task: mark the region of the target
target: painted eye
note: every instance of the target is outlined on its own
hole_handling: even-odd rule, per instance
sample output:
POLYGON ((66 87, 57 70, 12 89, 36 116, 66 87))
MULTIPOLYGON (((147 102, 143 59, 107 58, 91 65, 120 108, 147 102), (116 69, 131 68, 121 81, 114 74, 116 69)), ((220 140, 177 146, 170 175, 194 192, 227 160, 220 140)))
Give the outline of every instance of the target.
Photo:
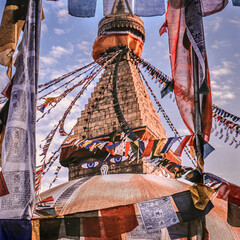
POLYGON ((112 163, 119 163, 127 160, 128 158, 129 157, 122 156, 120 157, 111 158, 109 161, 112 163))
POLYGON ((96 162, 90 162, 81 164, 80 167, 84 169, 89 169, 97 167, 99 164, 100 166, 100 162, 98 161, 94 161, 96 162))

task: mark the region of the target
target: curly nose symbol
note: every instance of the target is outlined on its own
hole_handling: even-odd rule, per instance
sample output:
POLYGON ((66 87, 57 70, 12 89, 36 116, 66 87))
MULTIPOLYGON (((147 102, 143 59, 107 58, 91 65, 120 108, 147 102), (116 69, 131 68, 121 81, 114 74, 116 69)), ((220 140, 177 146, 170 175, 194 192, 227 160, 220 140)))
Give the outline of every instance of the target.
POLYGON ((109 167, 107 167, 109 166, 105 164, 101 166, 100 171, 101 169, 101 174, 103 175, 107 175, 109 167))

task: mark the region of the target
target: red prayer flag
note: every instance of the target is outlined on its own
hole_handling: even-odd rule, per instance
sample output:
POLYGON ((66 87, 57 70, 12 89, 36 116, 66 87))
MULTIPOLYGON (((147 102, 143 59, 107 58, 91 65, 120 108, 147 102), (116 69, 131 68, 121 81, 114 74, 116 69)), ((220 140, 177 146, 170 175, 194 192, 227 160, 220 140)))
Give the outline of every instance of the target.
POLYGON ((130 142, 126 142, 125 151, 125 157, 129 156, 128 155, 128 154, 130 147, 130 142))
MULTIPOLYGON (((169 40, 169 49, 171 65, 172 72, 172 76, 174 80, 174 91, 178 108, 180 112, 182 119, 192 135, 195 131, 194 123, 195 123, 194 93, 193 79, 192 54, 190 41, 187 48, 183 42, 186 42, 185 35, 186 28, 185 17, 185 8, 174 8, 169 5, 168 7, 168 11, 166 15, 166 19, 167 23, 169 40)), ((207 143, 210 137, 212 122, 212 111, 211 90, 206 96, 206 100, 202 102, 202 107, 203 111, 202 116, 202 122, 204 139, 207 143)), ((207 68, 207 85, 210 90, 210 81, 208 67, 207 68)))
POLYGON ((142 157, 146 157, 150 156, 151 153, 153 148, 154 142, 154 140, 149 140, 147 145, 143 153, 142 152, 142 157))
POLYGON ((103 223, 105 231, 107 237, 111 238, 117 236, 124 233, 132 231, 134 228, 138 226, 138 223, 133 205, 125 205, 127 206, 122 206, 105 209, 101 210, 102 220, 103 218, 103 223))
POLYGON ((223 199, 223 200, 227 201, 228 199, 228 198, 230 191, 230 186, 226 183, 223 182, 220 187, 217 194, 217 198, 223 199))
POLYGON ((184 137, 184 138, 178 147, 175 151, 174 154, 178 156, 181 156, 182 154, 182 152, 184 148, 192 136, 193 135, 188 135, 184 137))
POLYGON ((1 171, 0 172, 0 197, 4 196, 8 194, 9 194, 9 193, 5 180, 3 175, 1 171))
POLYGON ((82 219, 83 223, 84 237, 88 237, 92 238, 93 237, 100 238, 101 236, 101 232, 100 228, 99 217, 83 217, 82 219))
POLYGON ((220 187, 218 191, 217 198, 224 199, 222 200, 228 201, 237 205, 240 206, 240 187, 234 184, 228 183, 223 182, 220 187))
POLYGON ((53 196, 49 196, 51 197, 48 197, 44 199, 37 203, 46 203, 44 202, 54 201, 54 200, 53 196))

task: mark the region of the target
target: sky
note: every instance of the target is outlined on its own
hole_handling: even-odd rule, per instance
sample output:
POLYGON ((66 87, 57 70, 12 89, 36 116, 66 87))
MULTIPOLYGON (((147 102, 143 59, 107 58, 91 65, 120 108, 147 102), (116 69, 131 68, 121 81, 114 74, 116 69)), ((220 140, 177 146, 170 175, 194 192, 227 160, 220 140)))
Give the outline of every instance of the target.
MULTIPOLYGON (((93 43, 97 36, 98 22, 103 17, 102 0, 98 0, 96 14, 95 18, 80 18, 69 16, 67 8, 67 0, 60 0, 56 2, 43 0, 43 6, 45 18, 42 22, 40 56, 40 63, 39 84, 47 82, 68 72, 83 66, 93 61, 91 56, 93 43)), ((232 6, 231 0, 226 8, 219 13, 203 18, 207 53, 209 64, 213 103, 218 106, 235 115, 240 117, 240 66, 240 7, 232 6)), ((239 170, 240 172, 240 147, 236 149, 233 145, 229 146, 230 140, 226 143, 215 136, 215 131, 211 136, 210 143, 216 149, 205 160, 205 171, 213 173, 233 183, 240 185, 239 170)), ((146 34, 146 40, 144 45, 142 57, 167 75, 171 76, 167 33, 159 37, 159 29, 165 20, 165 15, 155 17, 143 18, 146 34)), ((78 91, 74 91, 70 97, 63 100, 61 105, 56 107, 53 112, 37 123, 37 155, 41 153, 39 146, 47 135, 58 121, 66 108, 78 91)), ((160 100, 165 110, 180 134, 185 135, 189 133, 182 121, 175 103, 168 96, 160 100)), ((65 126, 68 131, 73 127, 92 92, 97 81, 90 85, 88 89, 76 104, 66 122, 65 126)), ((54 173, 59 163, 58 160, 43 178, 41 191, 46 190, 54 178, 54 173)), ((55 186, 68 180, 68 170, 62 167, 58 179, 52 186, 55 186)), ((0 65, 0 91, 6 85, 7 79, 5 74, 6 68, 0 65)), ((49 151, 49 154, 58 148, 64 138, 57 135, 49 151)), ((162 122, 168 137, 174 136, 167 124, 161 115, 158 116, 162 122)), ((153 81, 149 80, 150 84, 156 95, 160 98, 160 90, 157 84, 153 81)), ((187 157, 183 154, 182 161, 184 166, 192 166, 187 157)), ((1 18, 6 0, 0 1, 0 16, 1 18)), ((37 165, 41 164, 39 155, 37 158, 37 165)), ((58 95, 61 92, 57 92, 54 96, 58 95)), ((240 142, 240 136, 236 139, 240 142)))

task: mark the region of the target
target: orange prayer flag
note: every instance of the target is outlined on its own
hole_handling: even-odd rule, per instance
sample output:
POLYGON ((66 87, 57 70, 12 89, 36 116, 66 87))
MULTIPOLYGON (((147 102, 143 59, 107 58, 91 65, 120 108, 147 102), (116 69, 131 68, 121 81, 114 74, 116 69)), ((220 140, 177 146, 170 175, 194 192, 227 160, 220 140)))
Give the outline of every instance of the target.
POLYGON ((118 236, 121 234, 132 231, 134 228, 138 226, 138 223, 133 205, 125 205, 127 206, 122 206, 105 209, 101 210, 102 220, 103 218, 103 223, 105 231, 107 237, 112 238, 110 237, 118 236))

